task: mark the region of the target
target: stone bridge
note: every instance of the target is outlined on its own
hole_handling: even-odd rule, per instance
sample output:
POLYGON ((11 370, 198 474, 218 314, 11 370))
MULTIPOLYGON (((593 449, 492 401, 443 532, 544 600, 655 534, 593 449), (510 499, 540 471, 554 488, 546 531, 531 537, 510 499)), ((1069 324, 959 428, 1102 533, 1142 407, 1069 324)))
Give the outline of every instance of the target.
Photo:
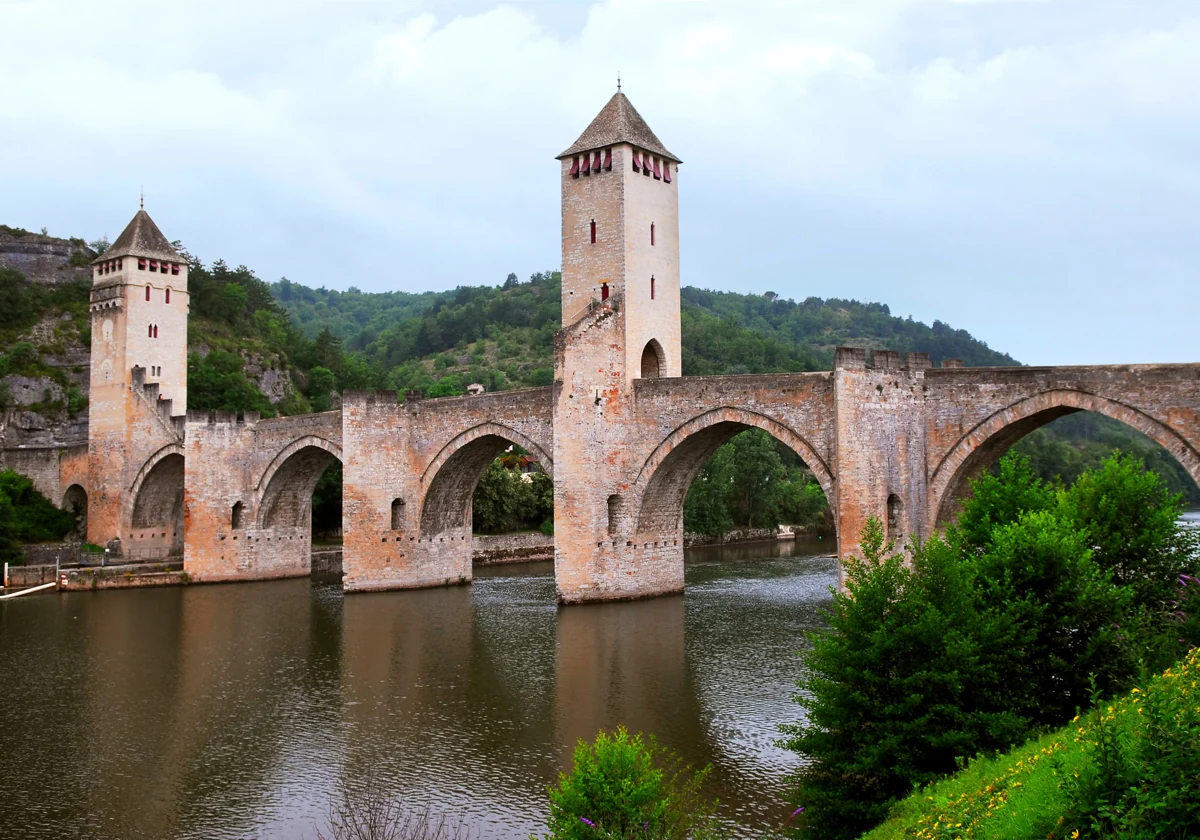
POLYGON ((933 369, 927 355, 840 348, 829 372, 688 378, 682 375, 678 214, 679 158, 670 153, 620 91, 572 146, 558 156, 562 204, 562 328, 555 337, 555 384, 548 388, 400 403, 394 393, 346 393, 340 411, 268 420, 217 413, 173 413, 187 405, 187 264, 142 209, 93 267, 88 452, 4 453, 65 503, 86 498, 88 538, 143 557, 182 553, 186 570, 197 581, 251 580, 309 573, 312 491, 335 458, 343 463, 343 587, 352 591, 447 585, 472 579, 472 493, 487 464, 512 444, 530 451, 555 481, 555 583, 563 603, 653 596, 683 589, 683 504, 689 485, 715 450, 744 429, 761 428, 797 452, 820 482, 834 514, 840 554, 854 552, 867 517, 879 517, 896 543, 926 538, 953 516, 974 478, 1025 433, 1073 411, 1094 411, 1127 423, 1163 445, 1200 482, 1200 365, 965 368, 950 359, 933 369))
MULTIPOLYGON (((853 552, 866 517, 877 516, 897 542, 926 538, 950 519, 974 478, 1025 433, 1068 413, 1091 410, 1127 423, 1162 444, 1200 482, 1200 365, 1033 368, 931 368, 926 356, 912 353, 902 366, 896 353, 842 348, 834 372, 635 380, 619 449, 585 442, 599 465, 581 470, 582 486, 556 499, 556 576, 562 601, 638 597, 680 590, 683 585, 682 504, 692 480, 717 448, 745 429, 760 428, 795 451, 810 468, 832 505, 842 553, 853 552)), ((527 449, 554 478, 554 453, 571 450, 555 439, 554 408, 564 386, 400 403, 394 393, 346 393, 341 412, 271 420, 200 414, 188 416, 185 455, 186 569, 198 580, 252 579, 308 573, 309 500, 320 473, 336 458, 344 465, 344 587, 350 591, 452 584, 471 580, 471 498, 479 477, 490 462, 512 444, 527 449)))

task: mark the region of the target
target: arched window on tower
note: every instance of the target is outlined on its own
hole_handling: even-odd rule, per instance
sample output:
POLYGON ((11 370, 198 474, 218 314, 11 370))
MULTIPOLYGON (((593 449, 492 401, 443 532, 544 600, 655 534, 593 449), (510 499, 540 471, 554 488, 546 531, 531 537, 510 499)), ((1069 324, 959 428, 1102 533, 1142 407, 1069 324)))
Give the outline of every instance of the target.
POLYGON ((149 325, 148 328, 148 338, 153 338, 154 336, 154 332, 153 325, 149 325))
POLYGON ((652 247, 655 246, 655 225, 652 221, 650 228, 650 243, 652 247))
POLYGON ((656 281, 653 275, 650 279, 650 299, 653 300, 656 298, 656 281))
POLYGON ((234 529, 239 529, 243 527, 243 519, 245 507, 244 503, 240 501, 233 505, 231 516, 231 527, 234 529))
POLYGON ((601 286, 601 300, 604 301, 609 298, 609 287, 607 283, 603 283, 601 286))
POLYGON ((641 360, 640 373, 641 378, 659 378, 665 371, 665 360, 663 351, 660 344, 652 338, 644 348, 641 360))
POLYGON ((145 300, 150 302, 151 296, 151 288, 148 284, 145 288, 145 300))
POLYGON ((153 338, 157 339, 158 337, 158 329, 157 325, 153 325, 153 338))
POLYGON ((402 530, 404 526, 405 502, 401 499, 395 499, 391 504, 391 515, 390 524, 391 530, 402 530))
POLYGON ((170 303, 170 299, 171 291, 170 287, 165 288, 165 303, 168 304, 170 303))
POLYGON ((593 219, 590 224, 590 240, 592 244, 595 244, 597 240, 597 227, 596 223, 593 219))

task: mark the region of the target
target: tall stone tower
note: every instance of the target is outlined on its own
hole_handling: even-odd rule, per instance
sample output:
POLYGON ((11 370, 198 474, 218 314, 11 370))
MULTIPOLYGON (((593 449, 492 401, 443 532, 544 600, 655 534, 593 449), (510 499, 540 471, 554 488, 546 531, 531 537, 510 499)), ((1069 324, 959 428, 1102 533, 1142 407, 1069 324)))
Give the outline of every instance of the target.
POLYGON ((623 451, 639 380, 681 376, 678 210, 679 159, 666 149, 625 95, 617 91, 575 143, 560 155, 562 194, 562 329, 556 341, 555 474, 556 576, 561 601, 635 597, 681 588, 675 565, 634 552, 633 525, 623 499, 633 478, 621 473, 614 454, 623 451))
MULTIPOLYGON (((160 465, 168 450, 181 443, 187 395, 187 324, 189 305, 187 265, 143 208, 139 211, 109 249, 93 262, 94 280, 90 297, 91 353, 88 469, 89 473, 88 540, 101 545, 130 538, 133 526, 135 494, 150 472, 156 472, 145 502, 174 508, 174 472, 182 491, 182 456, 160 465)), ((181 525, 178 533, 163 531, 153 539, 182 541, 181 525)))

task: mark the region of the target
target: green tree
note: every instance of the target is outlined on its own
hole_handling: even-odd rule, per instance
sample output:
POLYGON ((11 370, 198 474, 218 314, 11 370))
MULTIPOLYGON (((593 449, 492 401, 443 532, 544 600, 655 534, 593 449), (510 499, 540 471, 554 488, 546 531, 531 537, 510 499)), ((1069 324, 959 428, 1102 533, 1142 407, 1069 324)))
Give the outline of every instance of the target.
POLYGON ((1088 535, 1051 510, 1025 512, 1017 522, 996 526, 988 550, 976 560, 979 610, 992 627, 1001 628, 987 640, 987 654, 1005 679, 1004 706, 1038 726, 1059 726, 1089 702, 1088 675, 1095 675, 1105 693, 1125 689, 1136 676, 1136 666, 1116 630, 1128 615, 1133 593, 1113 583, 1109 575, 1093 561, 1088 535))
POLYGON ((732 471, 733 449, 727 445, 720 448, 706 463, 692 483, 685 498, 684 511, 684 531, 712 537, 718 537, 732 530, 735 526, 727 502, 732 486, 732 471))
POLYGON ((973 495, 945 537, 912 546, 908 562, 885 545, 881 524, 870 519, 861 537, 863 558, 845 562, 846 591, 835 594, 829 633, 813 635, 798 703, 808 712, 805 722, 784 728, 788 745, 811 759, 792 781, 795 802, 806 807, 804 828, 815 837, 854 838, 883 818, 898 798, 954 768, 958 758, 1006 748, 1040 728, 1059 726, 1092 700, 1091 679, 1103 696, 1130 688, 1138 677, 1138 659, 1170 659, 1180 654, 1164 640, 1192 635, 1190 576, 1179 576, 1186 549, 1173 526, 1179 499, 1134 460, 1114 458, 1099 470, 1085 472, 1073 488, 1053 488, 1033 476, 1026 458, 1010 454, 995 472, 973 482, 973 495), (1173 593, 1178 614, 1168 624, 1160 588, 1164 573, 1178 577, 1173 593))
POLYGON ((33 310, 33 301, 26 278, 19 270, 8 268, 0 268, 0 326, 16 326, 24 323, 31 317, 33 310))
POLYGON ((202 358, 198 353, 189 355, 188 373, 189 381, 189 408, 201 410, 227 410, 240 412, 257 411, 264 417, 274 416, 274 410, 270 403, 257 387, 244 375, 242 357, 226 351, 214 350, 202 358))
POLYGON ((774 439, 765 431, 753 429, 737 435, 732 442, 732 510, 735 522, 746 527, 773 528, 778 526, 780 494, 786 473, 774 439))
POLYGON ((331 394, 336 390, 336 377, 332 371, 319 365, 310 369, 308 373, 309 380, 306 392, 314 412, 321 412, 330 410, 331 404, 331 394))
POLYGON ((714 816, 716 802, 705 797, 701 789, 710 769, 694 772, 673 753, 658 745, 654 738, 631 734, 621 726, 613 734, 601 731, 591 744, 579 740, 574 752, 571 774, 560 773, 557 785, 548 789, 550 813, 547 819, 547 840, 591 840, 595 838, 660 838, 674 840, 697 840, 721 835, 714 816))
POLYGON ((1172 493, 1156 472, 1146 470, 1142 459, 1133 455, 1113 454, 1097 468, 1084 473, 1059 499, 1060 512, 1074 527, 1087 534, 1095 563, 1112 574, 1115 581, 1134 590, 1137 606, 1148 609, 1160 609, 1172 595, 1173 585, 1179 574, 1195 568, 1200 547, 1200 533, 1195 529, 1180 529, 1176 524, 1184 509, 1182 493, 1172 493))
POLYGON ((0 471, 0 561, 18 563, 23 561, 19 546, 23 543, 39 542, 60 540, 76 526, 75 516, 70 512, 59 509, 37 490, 30 479, 12 470, 0 471))
POLYGON ((1003 746, 1025 731, 1025 722, 996 701, 1000 678, 980 661, 982 629, 975 605, 973 571, 952 547, 938 539, 916 549, 909 563, 886 542, 880 522, 871 517, 859 538, 863 557, 845 560, 845 590, 834 594, 828 633, 810 633, 811 650, 804 656, 806 673, 796 700, 807 713, 805 722, 783 727, 786 746, 807 756, 811 761, 791 778, 793 802, 806 808, 801 825, 822 838, 853 838, 883 819, 891 806, 917 786, 954 770, 956 757, 1003 746))
POLYGON ((1016 522, 1027 512, 1046 510, 1056 504, 1053 488, 1034 475, 1028 458, 1016 453, 1009 453, 999 463, 997 471, 985 473, 971 483, 971 495, 964 505, 956 524, 956 536, 967 551, 977 553, 989 548, 995 527, 1016 522))
POLYGON ((229 282, 224 284, 219 295, 218 310, 223 320, 232 325, 240 323, 245 314, 248 301, 248 293, 243 286, 235 282, 229 282))

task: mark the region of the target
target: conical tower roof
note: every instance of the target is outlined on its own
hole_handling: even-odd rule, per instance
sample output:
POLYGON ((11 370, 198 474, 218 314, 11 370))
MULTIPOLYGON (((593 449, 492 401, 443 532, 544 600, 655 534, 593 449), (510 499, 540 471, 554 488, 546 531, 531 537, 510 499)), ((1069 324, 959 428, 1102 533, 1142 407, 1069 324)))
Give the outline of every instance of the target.
POLYGON ((177 262, 182 259, 144 209, 140 209, 123 231, 112 244, 94 263, 119 257, 130 256, 177 262))
POLYGON ((609 101, 572 146, 559 155, 559 160, 576 154, 622 143, 627 143, 678 163, 680 159, 669 152, 623 93, 618 91, 609 101))

